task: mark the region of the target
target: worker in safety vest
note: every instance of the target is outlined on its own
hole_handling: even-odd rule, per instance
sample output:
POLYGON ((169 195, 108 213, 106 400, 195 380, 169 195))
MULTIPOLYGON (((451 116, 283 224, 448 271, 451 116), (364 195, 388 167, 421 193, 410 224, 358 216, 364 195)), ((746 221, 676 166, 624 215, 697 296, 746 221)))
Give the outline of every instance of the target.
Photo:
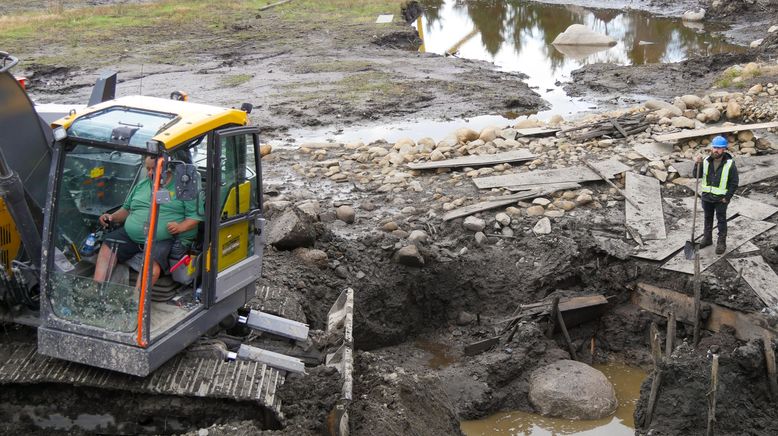
POLYGON ((728 142, 723 136, 716 136, 711 143, 711 154, 703 160, 701 154, 694 157, 696 163, 697 177, 701 177, 701 192, 702 206, 704 213, 704 232, 700 247, 702 248, 712 245, 712 232, 714 211, 717 219, 718 237, 715 252, 722 255, 726 250, 727 220, 726 222, 727 207, 739 184, 738 172, 733 157, 727 152, 728 142))

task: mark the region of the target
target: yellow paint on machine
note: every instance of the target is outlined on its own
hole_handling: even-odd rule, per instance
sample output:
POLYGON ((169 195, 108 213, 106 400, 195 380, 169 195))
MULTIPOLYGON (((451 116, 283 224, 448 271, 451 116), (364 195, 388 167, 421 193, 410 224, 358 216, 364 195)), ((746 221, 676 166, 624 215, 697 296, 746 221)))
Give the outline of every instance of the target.
POLYGON ((4 199, 0 198, 0 264, 11 274, 11 263, 18 256, 21 245, 21 241, 14 221, 5 203, 4 199))
MULTIPOLYGON (((218 239, 218 271, 220 272, 246 258, 248 255, 249 221, 241 221, 220 229, 218 239)), ((227 196, 222 216, 230 217, 248 212, 250 207, 251 189, 251 184, 247 181, 239 185, 237 192, 235 187, 231 188, 227 196), (238 195, 238 202, 234 197, 238 195)))

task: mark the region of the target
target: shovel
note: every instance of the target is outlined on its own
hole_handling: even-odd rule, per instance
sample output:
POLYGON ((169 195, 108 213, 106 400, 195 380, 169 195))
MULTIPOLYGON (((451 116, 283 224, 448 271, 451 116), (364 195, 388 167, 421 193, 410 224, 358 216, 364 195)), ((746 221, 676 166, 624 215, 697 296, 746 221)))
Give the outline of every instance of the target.
POLYGON ((698 165, 696 162, 694 166, 695 182, 695 193, 694 198, 693 217, 693 221, 691 235, 691 239, 686 242, 683 249, 684 255, 687 260, 691 260, 694 258, 695 248, 695 234, 696 226, 697 208, 698 200, 699 178, 698 165))

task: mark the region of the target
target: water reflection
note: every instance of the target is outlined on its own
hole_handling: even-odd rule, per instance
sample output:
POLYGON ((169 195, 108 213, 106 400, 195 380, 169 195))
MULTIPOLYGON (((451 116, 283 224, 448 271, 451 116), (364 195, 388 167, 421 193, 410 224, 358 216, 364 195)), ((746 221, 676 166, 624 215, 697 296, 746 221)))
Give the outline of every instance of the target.
POLYGON ((559 82, 569 80, 570 73, 584 65, 594 63, 610 63, 624 65, 677 62, 692 56, 704 56, 724 52, 741 51, 745 49, 728 43, 723 38, 711 33, 723 29, 712 24, 686 23, 678 19, 656 17, 644 12, 632 11, 590 9, 578 6, 529 3, 516 0, 498 1, 423 0, 426 11, 422 19, 426 51, 442 54, 454 48, 458 56, 492 62, 504 71, 521 72, 528 75, 527 83, 551 103, 555 112, 568 113, 584 109, 584 104, 571 101, 560 88, 559 82), (550 43, 571 24, 577 23, 617 39, 617 45, 588 52, 564 47, 565 54, 550 43))
POLYGON ((638 368, 616 363, 601 365, 595 365, 613 384, 619 404, 614 416, 597 420, 579 421, 544 417, 530 413, 517 411, 498 413, 482 420, 462 422, 461 427, 464 434, 468 436, 512 435, 521 436, 549 436, 564 435, 587 436, 634 436, 634 420, 633 416, 641 385, 647 374, 638 368))

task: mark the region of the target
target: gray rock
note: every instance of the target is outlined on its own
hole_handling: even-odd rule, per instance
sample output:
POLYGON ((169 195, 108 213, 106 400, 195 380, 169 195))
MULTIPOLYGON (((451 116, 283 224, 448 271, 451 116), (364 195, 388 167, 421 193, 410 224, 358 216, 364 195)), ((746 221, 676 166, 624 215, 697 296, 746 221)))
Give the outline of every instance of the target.
POLYGON ((408 236, 408 240, 412 242, 427 242, 428 238, 428 234, 425 231, 421 230, 412 230, 408 236))
POLYGON ((618 404, 613 387, 603 373, 583 363, 570 360, 561 360, 535 370, 530 377, 529 400, 541 415, 574 419, 599 419, 610 415, 614 413, 618 404))
POLYGON ((468 312, 462 311, 460 311, 457 317, 456 324, 460 326, 464 326, 469 325, 476 321, 476 316, 468 312))
POLYGON ((464 219, 463 226, 464 228, 470 231, 476 232, 480 232, 484 230, 486 224, 485 220, 476 217, 470 216, 464 219))
POLYGON ((424 257, 421 254, 416 246, 411 244, 407 246, 403 247, 396 252, 395 257, 396 262, 402 265, 416 267, 422 267, 425 263, 424 257))
POLYGON ((313 219, 309 216, 294 206, 285 210, 278 216, 271 219, 268 225, 267 236, 267 243, 281 249, 292 249, 305 246, 310 246, 314 241, 316 237, 316 232, 313 223, 313 219))
POLYGON ((509 215, 503 212, 496 214, 495 218, 497 222, 499 222, 501 226, 506 226, 510 225, 511 221, 511 219, 509 215))
POLYGON ((328 256, 324 251, 316 249, 310 249, 301 247, 294 250, 293 254, 303 261, 304 263, 322 268, 327 266, 328 256))
POLYGON ((342 205, 336 209, 336 218, 348 224, 354 223, 355 219, 355 210, 350 206, 346 205, 342 205))
POLYGON ((475 240, 477 244, 482 245, 488 243, 488 239, 486 235, 482 232, 477 232, 475 235, 475 240))
POLYGON ((533 232, 537 235, 545 235, 551 233, 551 223, 549 217, 544 217, 539 220, 533 228, 533 232))

